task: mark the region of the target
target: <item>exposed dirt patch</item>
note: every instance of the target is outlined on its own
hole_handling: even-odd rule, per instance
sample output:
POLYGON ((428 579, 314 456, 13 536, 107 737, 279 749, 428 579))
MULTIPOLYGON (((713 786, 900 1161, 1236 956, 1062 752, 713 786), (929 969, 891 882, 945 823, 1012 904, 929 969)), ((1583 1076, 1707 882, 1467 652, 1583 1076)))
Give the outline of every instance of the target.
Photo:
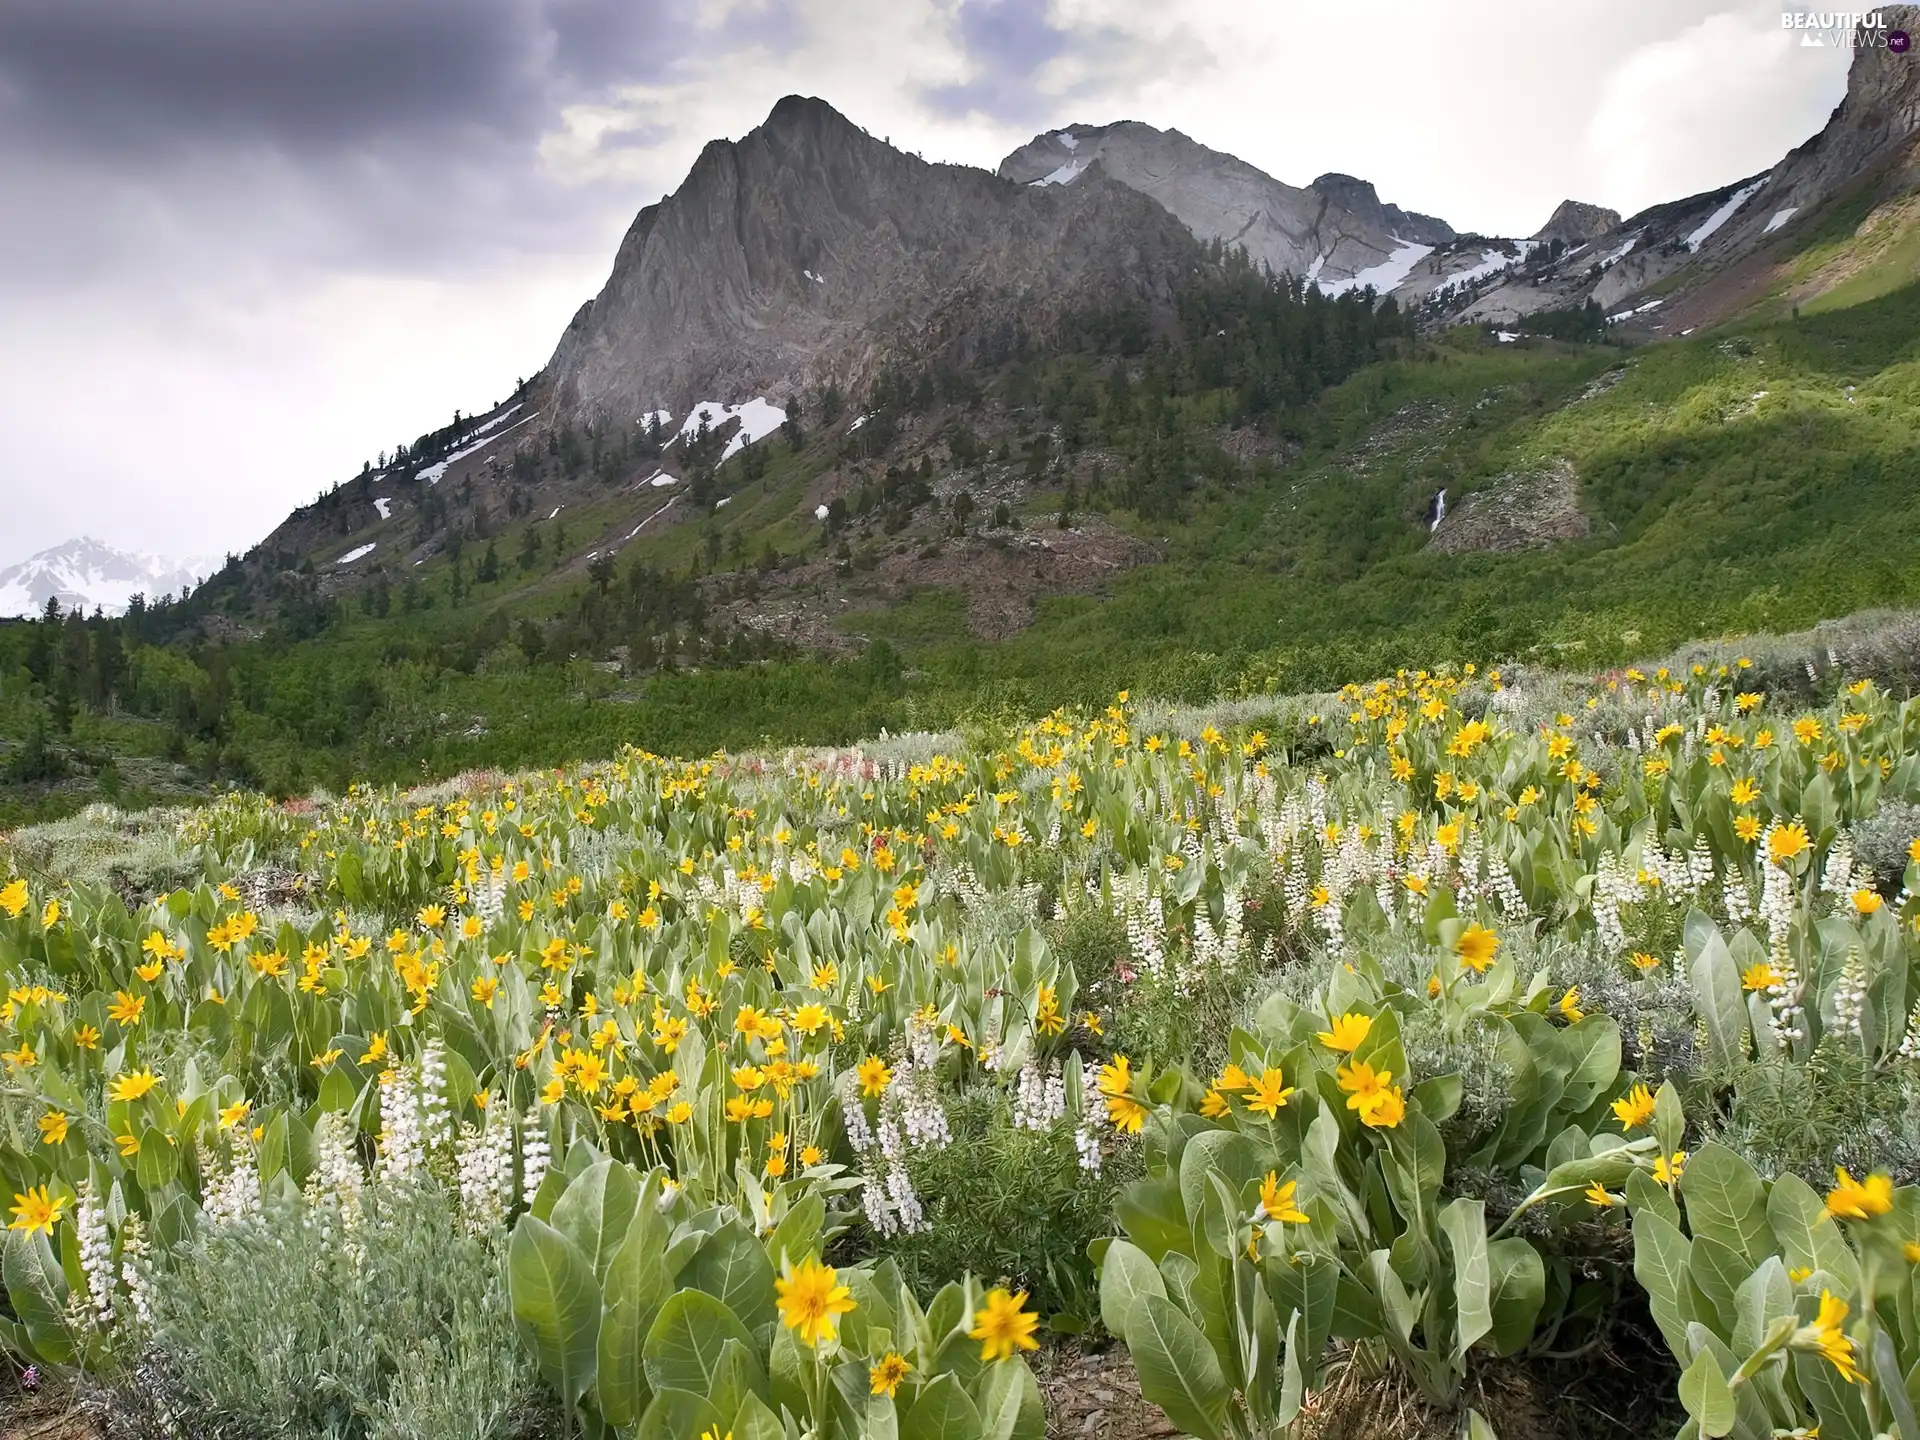
POLYGON ((1015 635, 1033 623, 1037 601, 1045 595, 1090 593, 1126 569, 1158 560, 1158 551, 1090 514, 1065 531, 1053 527, 992 532, 916 543, 911 536, 864 570, 834 560, 818 560, 767 575, 756 594, 726 602, 717 611, 728 623, 768 631, 807 648, 832 652, 858 649, 860 641, 846 629, 845 617, 900 602, 925 589, 951 589, 964 597, 967 632, 989 641, 1015 635))
POLYGON ((80 1408, 72 1385, 57 1376, 45 1376, 26 1389, 22 1373, 12 1363, 0 1358, 0 1440, 100 1440, 102 1432, 89 1414, 80 1408))
POLYGON ((1065 1344, 1035 1357, 1035 1371, 1044 1402, 1049 1440, 1158 1440, 1181 1435, 1159 1408, 1141 1398, 1137 1375, 1125 1348, 1117 1345, 1104 1350, 1090 1350, 1065 1344))
POLYGON ((1562 457, 1538 468, 1502 474, 1486 487, 1467 495, 1443 518, 1428 544, 1435 551, 1448 554, 1475 551, 1502 553, 1550 545, 1588 535, 1592 525, 1578 503, 1578 477, 1570 461, 1562 457))

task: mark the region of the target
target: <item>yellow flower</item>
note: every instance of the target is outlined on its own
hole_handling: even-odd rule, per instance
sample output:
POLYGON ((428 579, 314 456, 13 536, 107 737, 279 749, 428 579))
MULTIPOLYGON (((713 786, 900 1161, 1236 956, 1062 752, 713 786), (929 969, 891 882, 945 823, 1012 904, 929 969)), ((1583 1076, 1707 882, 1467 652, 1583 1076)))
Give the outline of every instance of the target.
POLYGON ((1734 826, 1737 837, 1744 842, 1751 842, 1760 835, 1761 825, 1757 817, 1749 813, 1743 813, 1735 818, 1734 826))
POLYGON ((1655 1098, 1645 1084, 1637 1084, 1631 1088, 1627 1095, 1612 1102, 1611 1109, 1624 1128, 1629 1130, 1646 1124, 1654 1116, 1656 1105, 1655 1098))
POLYGON ((378 1061, 387 1055, 387 1040, 384 1032, 379 1032, 372 1037, 366 1051, 360 1058, 358 1064, 370 1064, 378 1061))
POLYGON ((809 1259, 786 1275, 775 1278, 778 1304, 784 1326, 794 1330, 800 1342, 813 1349, 836 1337, 836 1316, 851 1312, 856 1308, 849 1287, 839 1283, 836 1270, 815 1259, 809 1259))
POLYGON ((897 1353, 890 1351, 870 1367, 870 1394, 894 1397, 899 1386, 911 1367, 907 1361, 897 1353))
POLYGON ((423 930, 438 930, 443 924, 446 917, 446 908, 438 904, 431 904, 420 909, 417 913, 417 921, 423 930))
POLYGON ((96 1048, 101 1037, 99 1031, 90 1025, 83 1023, 77 1027, 74 1033, 74 1042, 77 1047, 84 1050, 91 1050, 96 1048))
POLYGON ((489 1010, 493 1009, 496 996, 499 989, 499 980, 491 976, 484 976, 474 981, 470 992, 473 999, 483 1005, 489 1010))
POLYGON ((1463 969, 1470 969, 1482 974, 1490 965, 1501 942, 1494 932, 1475 923, 1461 933, 1455 943, 1455 949, 1463 969))
POLYGON ((1854 890, 1851 897, 1856 912, 1862 915, 1868 915, 1878 912, 1883 906, 1883 898, 1876 892, 1866 887, 1854 890))
POLYGON ((858 1067, 856 1073, 864 1096, 879 1096, 885 1092, 892 1080, 892 1072, 880 1057, 870 1054, 858 1067))
POLYGON ((1608 1191, 1597 1181, 1589 1185, 1584 1194, 1592 1207, 1602 1209, 1625 1205, 1625 1197, 1608 1191))
POLYGON ((62 911, 59 901, 51 898, 46 904, 42 913, 42 928, 50 928, 56 924, 61 917, 62 911))
POLYGON ((145 1002, 145 996, 133 996, 124 991, 117 991, 114 1002, 108 1007, 109 1016, 117 1023, 123 1026, 137 1025, 142 1018, 145 1002))
POLYGON ((1327 1049, 1351 1054, 1365 1039, 1372 1025, 1372 1017, 1360 1012, 1347 1012, 1333 1021, 1328 1031, 1318 1032, 1316 1037, 1327 1049))
POLYGON ((149 1069, 120 1075, 113 1081, 109 1091, 109 1098, 114 1101, 131 1102, 141 1099, 153 1090, 158 1084, 158 1079, 149 1069))
POLYGON ((1769 962, 1756 962, 1742 971, 1742 985, 1745 990, 1757 993, 1764 992, 1781 981, 1780 972, 1769 962))
POLYGON ((1570 987, 1559 1001, 1557 1007, 1561 1015, 1571 1024, 1578 1024, 1584 1017, 1584 1013, 1579 1007, 1580 995, 1578 987, 1570 987))
POLYGON ((1795 1347, 1820 1354, 1832 1364, 1847 1383, 1857 1383, 1862 1377, 1856 1363, 1851 1341, 1841 1327, 1849 1312, 1849 1306, 1823 1289, 1816 1318, 1811 1324, 1796 1331, 1790 1343, 1795 1347))
POLYGON ((1271 1119, 1277 1116, 1278 1110, 1286 1106, 1295 1088, 1284 1086, 1282 1071, 1276 1067, 1268 1067, 1250 1085, 1251 1094, 1247 1101, 1249 1110, 1271 1119))
POLYGON ((67 1202, 67 1197, 50 1198, 47 1186, 43 1185, 14 1195, 14 1217, 7 1228, 29 1234, 39 1232, 51 1237, 61 1217, 60 1212, 67 1202))
POLYGON ((241 1123, 250 1112, 250 1104, 244 1100, 220 1110, 218 1122, 220 1129, 230 1129, 241 1123))
POLYGON ((1652 1172, 1654 1180, 1664 1185, 1672 1186, 1681 1179, 1688 1154, 1683 1151, 1676 1151, 1670 1156, 1656 1156, 1652 1172))
POLYGON ((338 1047, 333 1047, 313 1058, 309 1063, 313 1068, 324 1068, 331 1065, 339 1059, 344 1052, 338 1047))
POLYGON ((1644 972, 1658 967, 1662 961, 1656 956, 1647 952, 1635 952, 1630 957, 1630 962, 1638 969, 1644 972))
POLYGON ((56 1110, 48 1112, 40 1117, 37 1123, 42 1143, 49 1146, 62 1145, 67 1138, 69 1126, 68 1115, 56 1110))
POLYGON ((1774 863, 1779 864, 1806 852, 1810 844, 1810 839, 1805 826, 1797 821, 1789 824, 1776 824, 1767 836, 1768 856, 1774 863))
POLYGON ((16 878, 0 890, 0 908, 11 918, 18 918, 23 912, 29 902, 29 892, 25 880, 16 878))
POLYGON ((1310 1217, 1298 1208, 1295 1202, 1297 1182, 1291 1181, 1279 1185, 1276 1171, 1268 1171, 1262 1180, 1259 1218, 1293 1224, 1310 1224, 1310 1217))
POLYGON ((1019 1350, 1037 1350, 1038 1342, 1031 1337, 1038 1323, 1038 1316, 1023 1309, 1028 1295, 1024 1290, 1016 1295, 997 1287, 987 1292, 984 1308, 975 1312, 973 1325, 968 1337, 982 1341, 982 1361, 993 1361, 1011 1357, 1019 1350))
POLYGON ((1759 797, 1759 788, 1756 782, 1750 778, 1742 778, 1734 783, 1730 792, 1730 798, 1733 804, 1741 806, 1752 804, 1759 797))
POLYGON ((1837 1218, 1863 1220, 1888 1213, 1893 1205, 1893 1185, 1890 1176, 1883 1174, 1870 1174, 1864 1182, 1856 1181, 1844 1167, 1835 1167, 1836 1185, 1826 1196, 1826 1210, 1837 1218))

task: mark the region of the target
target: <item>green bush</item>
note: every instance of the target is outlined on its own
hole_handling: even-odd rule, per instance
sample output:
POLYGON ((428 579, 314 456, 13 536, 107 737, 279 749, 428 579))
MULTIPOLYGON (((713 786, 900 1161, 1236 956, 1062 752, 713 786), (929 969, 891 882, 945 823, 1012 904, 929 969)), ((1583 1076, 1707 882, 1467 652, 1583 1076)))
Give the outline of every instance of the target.
POLYGON ((1032 1308, 1061 1328, 1084 1329, 1096 1312, 1094 1272, 1086 1252, 1091 1240, 1113 1233, 1112 1201, 1137 1161, 1136 1149, 1110 1158, 1098 1175, 1082 1169, 1072 1130, 1064 1120, 1041 1132, 1014 1127, 1004 1098, 992 1091, 974 1091, 947 1108, 953 1143, 941 1149, 918 1152, 910 1163, 910 1175, 926 1209, 927 1230, 880 1243, 879 1253, 893 1258, 916 1293, 929 1296, 953 1276, 968 1273, 1030 1293, 1032 1308))

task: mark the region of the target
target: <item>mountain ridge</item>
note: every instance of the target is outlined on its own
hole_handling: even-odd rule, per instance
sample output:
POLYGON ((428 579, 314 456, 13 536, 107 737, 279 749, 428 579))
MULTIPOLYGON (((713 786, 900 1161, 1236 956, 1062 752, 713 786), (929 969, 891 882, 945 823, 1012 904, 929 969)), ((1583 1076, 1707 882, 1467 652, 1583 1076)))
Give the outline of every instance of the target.
POLYGON ((0 618, 40 615, 49 599, 57 600, 64 610, 100 610, 107 615, 122 615, 135 594, 154 601, 162 596, 188 592, 222 566, 217 557, 170 557, 124 550, 83 534, 0 569, 0 618))

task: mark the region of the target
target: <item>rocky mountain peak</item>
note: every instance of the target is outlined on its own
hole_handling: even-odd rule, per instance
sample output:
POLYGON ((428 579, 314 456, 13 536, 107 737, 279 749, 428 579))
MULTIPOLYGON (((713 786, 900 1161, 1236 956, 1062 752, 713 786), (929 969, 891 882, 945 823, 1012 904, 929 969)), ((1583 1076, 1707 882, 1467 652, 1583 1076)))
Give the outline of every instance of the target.
POLYGON ((1619 227, 1623 219, 1617 211, 1590 203, 1567 199, 1558 205, 1545 225, 1531 237, 1534 241, 1549 242, 1557 239, 1571 245, 1587 243, 1619 227))
POLYGON ((606 286, 571 322, 548 368, 561 415, 631 419, 661 408, 682 416, 698 403, 786 397, 831 383, 852 389, 894 356, 918 363, 975 356, 1023 336, 1041 336, 1072 310, 1133 301, 1168 304, 1171 276, 1196 260, 1192 239, 1165 210, 1094 170, 1077 185, 1027 186, 965 166, 929 164, 872 136, 819 99, 789 95, 744 138, 708 144, 677 191, 641 211, 622 243, 606 286))
POLYGON ((1371 183, 1346 175, 1327 175, 1305 188, 1289 185, 1234 156, 1210 149, 1176 130, 1161 130, 1135 120, 1099 126, 1074 125, 1040 134, 1002 159, 999 176, 1032 188, 1069 188, 1097 169, 1115 181, 1154 199, 1199 238, 1245 248, 1252 258, 1276 271, 1309 276, 1328 289, 1403 272, 1412 257, 1451 240, 1455 233, 1445 222, 1382 203, 1371 183))
POLYGON ((1451 243, 1457 233, 1443 220, 1406 211, 1381 201, 1373 184, 1357 177, 1329 171, 1312 181, 1309 188, 1329 203, 1369 225, 1403 241, 1432 245, 1451 243))

